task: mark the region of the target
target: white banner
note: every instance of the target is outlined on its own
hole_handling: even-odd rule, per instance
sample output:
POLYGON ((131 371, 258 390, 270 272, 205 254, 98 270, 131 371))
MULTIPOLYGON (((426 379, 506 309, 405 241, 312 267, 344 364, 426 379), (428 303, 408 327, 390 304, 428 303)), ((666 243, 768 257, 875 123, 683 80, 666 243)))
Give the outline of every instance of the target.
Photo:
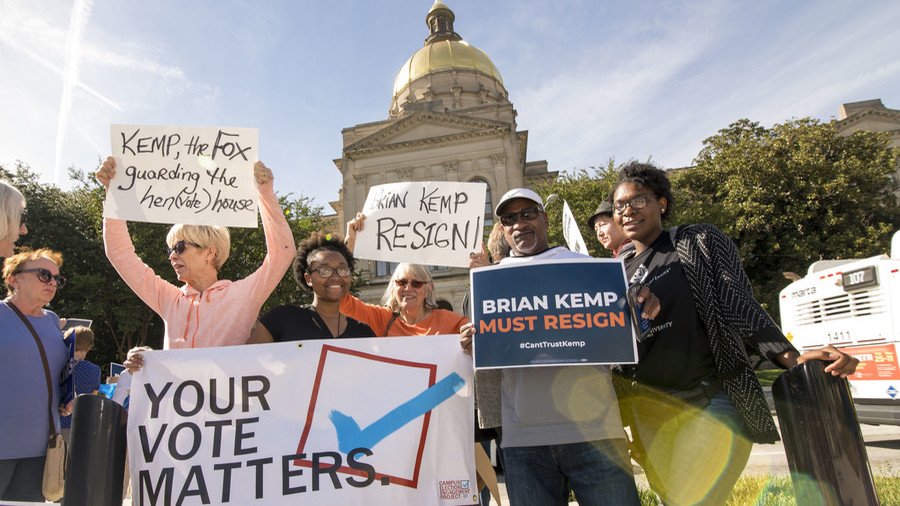
POLYGON ((258 158, 258 130, 247 128, 138 125, 111 125, 112 156, 116 159, 116 175, 111 182, 104 205, 104 217, 146 222, 228 226, 253 228, 257 226, 257 193, 252 166, 258 158))
POLYGON ((572 251, 586 255, 590 255, 580 231, 576 220, 566 200, 564 201, 563 210, 563 229, 564 235, 568 248, 572 251))
POLYGON ((364 229, 357 236, 354 254, 357 258, 395 262, 408 262, 420 264, 468 267, 471 252, 481 250, 485 211, 486 185, 481 183, 437 182, 406 182, 374 186, 370 189, 362 211, 366 216, 364 229))
POLYGON ((478 504, 473 449, 474 402, 471 357, 463 354, 456 335, 412 337, 326 340, 185 350, 152 351, 144 353, 144 368, 134 376, 129 413, 129 458, 134 505, 204 504, 267 505, 297 504, 336 505, 412 504, 421 505, 457 505, 478 504))

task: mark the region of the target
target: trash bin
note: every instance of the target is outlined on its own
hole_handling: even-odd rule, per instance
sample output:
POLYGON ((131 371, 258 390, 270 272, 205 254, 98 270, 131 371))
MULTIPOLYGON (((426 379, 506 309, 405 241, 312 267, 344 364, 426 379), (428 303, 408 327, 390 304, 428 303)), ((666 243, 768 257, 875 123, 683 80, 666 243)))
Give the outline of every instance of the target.
POLYGON ((126 433, 127 411, 120 405, 104 397, 97 395, 80 395, 74 400, 67 470, 63 502, 64 506, 121 506, 123 487, 126 447, 126 433))
POLYGON ((817 359, 793 367, 775 380, 772 390, 788 463, 790 468, 798 505, 879 505, 864 442, 847 380, 824 373, 825 363, 817 359))

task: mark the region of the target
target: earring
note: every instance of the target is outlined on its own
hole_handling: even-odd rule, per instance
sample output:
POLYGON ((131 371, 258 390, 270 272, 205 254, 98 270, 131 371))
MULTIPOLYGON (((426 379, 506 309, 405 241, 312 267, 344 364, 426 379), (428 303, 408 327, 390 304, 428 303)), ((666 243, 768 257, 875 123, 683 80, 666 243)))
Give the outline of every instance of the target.
POLYGON ((662 213, 665 213, 666 211, 665 207, 664 209, 663 207, 661 210, 662 213))

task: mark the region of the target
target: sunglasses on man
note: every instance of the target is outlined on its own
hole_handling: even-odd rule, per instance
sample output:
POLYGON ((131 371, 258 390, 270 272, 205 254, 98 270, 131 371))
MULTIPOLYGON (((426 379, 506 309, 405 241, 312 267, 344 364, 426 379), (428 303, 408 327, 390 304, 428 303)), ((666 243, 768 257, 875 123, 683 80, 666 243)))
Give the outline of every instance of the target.
POLYGON ((544 210, 541 206, 528 207, 517 212, 508 213, 500 216, 500 221, 502 225, 508 227, 512 226, 520 220, 530 221, 536 218, 544 210))
POLYGON ((24 269, 16 272, 15 274, 35 272, 37 276, 38 280, 44 283, 48 283, 52 280, 56 280, 56 285, 58 289, 63 288, 66 282, 66 278, 64 276, 57 274, 55 275, 47 269, 43 268, 32 268, 30 269, 24 269))
POLYGON ((187 246, 192 246, 198 248, 202 247, 198 244, 183 240, 177 242, 171 247, 166 246, 165 250, 166 252, 166 257, 170 256, 173 252, 179 256, 183 254, 187 246))

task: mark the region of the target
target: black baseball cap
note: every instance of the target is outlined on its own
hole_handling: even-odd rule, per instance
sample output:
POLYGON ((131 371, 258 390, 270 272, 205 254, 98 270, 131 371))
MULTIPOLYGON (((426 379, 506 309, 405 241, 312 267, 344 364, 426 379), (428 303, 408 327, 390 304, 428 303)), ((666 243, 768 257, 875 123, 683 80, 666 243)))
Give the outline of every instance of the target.
POLYGON ((602 201, 593 214, 587 219, 586 223, 589 229, 594 230, 594 223, 598 217, 603 215, 607 215, 611 217, 613 213, 613 208, 612 203, 607 200, 602 201))

